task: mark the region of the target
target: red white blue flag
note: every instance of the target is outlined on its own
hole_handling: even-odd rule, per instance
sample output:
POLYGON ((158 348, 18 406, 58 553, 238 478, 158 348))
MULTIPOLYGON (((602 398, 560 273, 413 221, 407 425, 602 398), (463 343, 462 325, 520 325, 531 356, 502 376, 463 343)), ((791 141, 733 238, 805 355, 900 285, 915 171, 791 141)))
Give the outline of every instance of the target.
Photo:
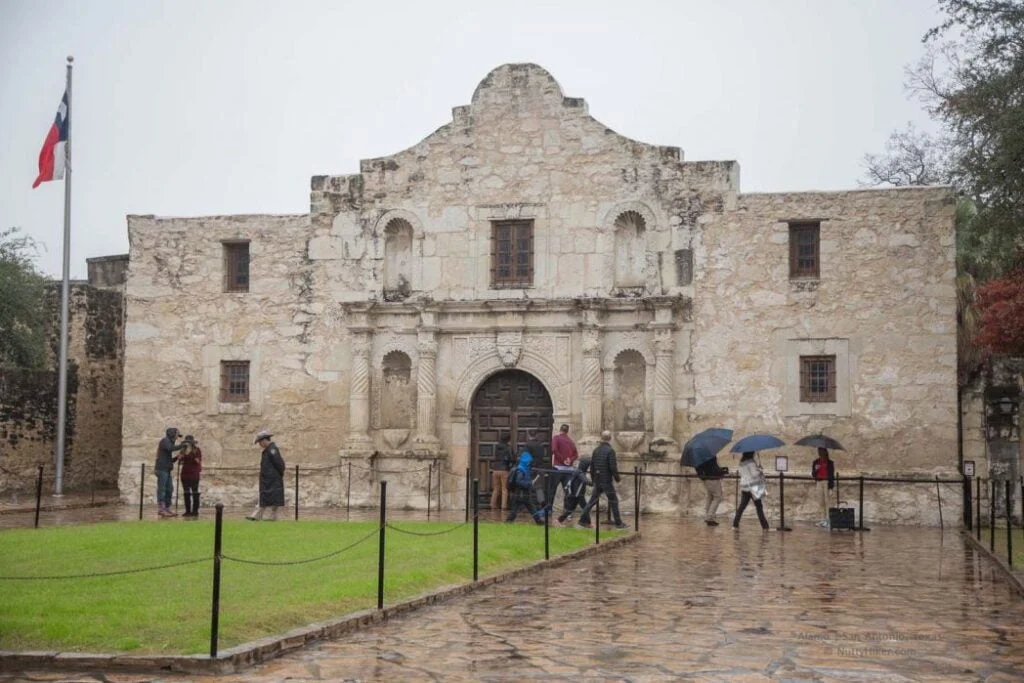
POLYGON ((57 111, 54 123, 49 130, 39 155, 39 174, 32 186, 34 188, 43 182, 62 179, 64 175, 66 158, 65 152, 68 136, 68 109, 67 92, 65 92, 57 111))

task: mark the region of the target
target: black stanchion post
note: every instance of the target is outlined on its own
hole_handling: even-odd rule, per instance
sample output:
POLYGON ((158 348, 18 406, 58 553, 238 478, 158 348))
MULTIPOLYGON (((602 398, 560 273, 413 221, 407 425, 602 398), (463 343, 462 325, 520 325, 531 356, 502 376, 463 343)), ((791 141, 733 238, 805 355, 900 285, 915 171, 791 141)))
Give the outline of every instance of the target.
POLYGON ((780 510, 780 521, 778 531, 789 531, 793 530, 785 525, 785 508, 784 485, 784 472, 780 471, 779 474, 779 485, 780 491, 779 495, 780 503, 779 502, 780 510))
POLYGON ((380 518, 379 541, 378 572, 378 582, 377 609, 383 609, 384 599, 385 554, 386 501, 386 491, 387 481, 381 481, 380 498, 380 518))
POLYGON ((427 520, 429 521, 431 517, 431 503, 433 464, 432 462, 428 464, 428 471, 427 494, 426 498, 427 502, 427 520))
POLYGON ((865 527, 863 522, 864 512, 864 476, 862 473, 859 478, 859 503, 858 524, 859 522, 858 531, 870 531, 870 528, 865 527))
POLYGON ((964 475, 963 482, 963 501, 962 505, 963 513, 963 526, 969 531, 973 530, 973 515, 972 492, 970 479, 964 475))
POLYGON ((1007 535, 1007 557, 1009 567, 1013 568, 1012 533, 1012 524, 1011 520, 1012 516, 1011 500, 1012 482, 1008 478, 1005 482, 1005 498, 1004 500, 1006 513, 1007 535))
POLYGON ((144 492, 145 474, 145 463, 141 463, 140 486, 139 511, 139 520, 143 519, 144 492))
POLYGON ((995 525, 995 518, 996 514, 995 507, 995 503, 997 482, 995 480, 991 480, 990 507, 990 525, 989 529, 990 541, 990 552, 995 553, 995 541, 994 537, 995 525))
POLYGON ((634 466, 634 528, 637 533, 639 530, 640 504, 640 490, 639 481, 640 483, 639 467, 634 466))
POLYGON ((90 487, 91 501, 90 505, 95 505, 95 490, 96 468, 96 463, 95 458, 92 462, 92 473, 90 487))
POLYGON ((177 514, 179 507, 179 493, 181 486, 181 478, 180 474, 181 464, 180 460, 178 460, 176 466, 177 470, 176 479, 175 496, 174 509, 177 514))
POLYGON ((595 481, 595 492, 596 496, 595 501, 595 514, 594 518, 595 522, 595 544, 600 544, 600 524, 601 523, 600 516, 601 509, 600 498, 600 487, 599 483, 595 481))
POLYGON ((941 495, 939 479, 938 474, 935 477, 937 496, 938 508, 940 520, 940 531, 944 530, 943 512, 942 510, 941 495))
POLYGON ((478 532, 479 513, 478 506, 479 479, 473 479, 473 494, 473 580, 475 583, 478 579, 478 549, 479 547, 478 532))
POLYGON ((222 529, 224 505, 219 502, 216 506, 213 569, 213 581, 211 607, 210 656, 216 659, 218 648, 219 620, 219 610, 221 575, 222 551, 222 529))
POLYGON ((982 482, 981 478, 978 476, 976 484, 976 499, 975 503, 976 511, 976 525, 975 529, 976 535, 976 540, 981 541, 981 528, 982 524, 981 513, 981 504, 982 482))
POLYGON ((465 517, 465 521, 468 522, 469 520, 470 506, 471 484, 471 470, 467 466, 466 471, 466 478, 465 482, 466 486, 465 517))
POLYGON ((1020 477, 1021 501, 1021 519, 1022 541, 1024 541, 1024 476, 1020 477))
POLYGON ((34 528, 39 528, 39 521, 41 505, 41 495, 43 479, 44 466, 39 464, 38 469, 36 487, 36 498, 35 515, 34 528))
POLYGON ((550 516, 553 512, 553 493, 549 500, 550 484, 550 473, 544 472, 544 478, 545 500, 544 505, 541 510, 544 520, 544 554, 545 560, 550 559, 549 533, 550 527, 550 516))
POLYGON ((296 522, 299 517, 299 465, 296 463, 295 468, 294 500, 294 515, 296 522))

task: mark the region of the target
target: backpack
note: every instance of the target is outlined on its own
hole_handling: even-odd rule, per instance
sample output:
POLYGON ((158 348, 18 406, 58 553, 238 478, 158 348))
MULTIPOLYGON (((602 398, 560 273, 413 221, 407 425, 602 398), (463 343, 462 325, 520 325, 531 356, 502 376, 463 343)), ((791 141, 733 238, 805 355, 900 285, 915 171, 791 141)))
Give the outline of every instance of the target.
POLYGON ((510 488, 517 489, 528 489, 532 487, 532 481, 529 473, 518 467, 516 467, 513 471, 510 478, 510 488))

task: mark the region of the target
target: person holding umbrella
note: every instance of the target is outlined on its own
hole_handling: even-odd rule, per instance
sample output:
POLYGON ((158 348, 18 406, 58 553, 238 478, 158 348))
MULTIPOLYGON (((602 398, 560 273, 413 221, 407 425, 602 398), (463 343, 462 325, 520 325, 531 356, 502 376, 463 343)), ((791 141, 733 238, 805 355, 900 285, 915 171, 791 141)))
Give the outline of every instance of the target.
POLYGON ((768 530, 769 526, 764 513, 762 499, 766 494, 766 481, 763 469, 755 457, 755 452, 747 451, 742 454, 739 469, 741 492, 741 501, 736 511, 732 526, 738 530, 740 520, 746 507, 751 500, 753 501, 760 524, 763 530, 768 530))
POLYGON ((845 450, 837 440, 820 434, 816 434, 799 439, 794 445, 817 447, 818 457, 811 465, 811 474, 816 486, 815 494, 822 511, 822 520, 818 522, 818 527, 829 528, 829 506, 830 491, 835 488, 835 473, 834 462, 830 459, 828 449, 839 450, 845 450))
POLYGON ((823 518, 817 525, 824 528, 829 528, 829 505, 830 493, 835 485, 835 474, 834 463, 829 457, 828 449, 818 446, 818 458, 812 463, 811 474, 816 483, 816 495, 822 510, 823 518))
POLYGON ((717 452, 731 440, 733 432, 729 429, 713 428, 703 431, 691 438, 684 447, 681 462, 682 466, 692 466, 705 487, 707 498, 705 508, 704 521, 707 526, 718 526, 715 516, 718 508, 723 499, 721 479, 728 474, 727 468, 720 467, 716 456, 717 452))

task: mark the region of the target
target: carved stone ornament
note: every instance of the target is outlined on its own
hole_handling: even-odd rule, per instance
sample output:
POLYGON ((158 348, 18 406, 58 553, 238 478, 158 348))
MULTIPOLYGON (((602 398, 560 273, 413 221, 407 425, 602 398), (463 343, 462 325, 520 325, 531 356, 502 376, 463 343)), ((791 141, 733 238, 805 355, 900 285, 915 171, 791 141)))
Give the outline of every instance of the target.
POLYGON ((497 351, 500 359, 504 367, 509 368, 515 367, 519 362, 522 352, 522 332, 518 331, 514 332, 501 332, 497 333, 496 341, 497 351))

